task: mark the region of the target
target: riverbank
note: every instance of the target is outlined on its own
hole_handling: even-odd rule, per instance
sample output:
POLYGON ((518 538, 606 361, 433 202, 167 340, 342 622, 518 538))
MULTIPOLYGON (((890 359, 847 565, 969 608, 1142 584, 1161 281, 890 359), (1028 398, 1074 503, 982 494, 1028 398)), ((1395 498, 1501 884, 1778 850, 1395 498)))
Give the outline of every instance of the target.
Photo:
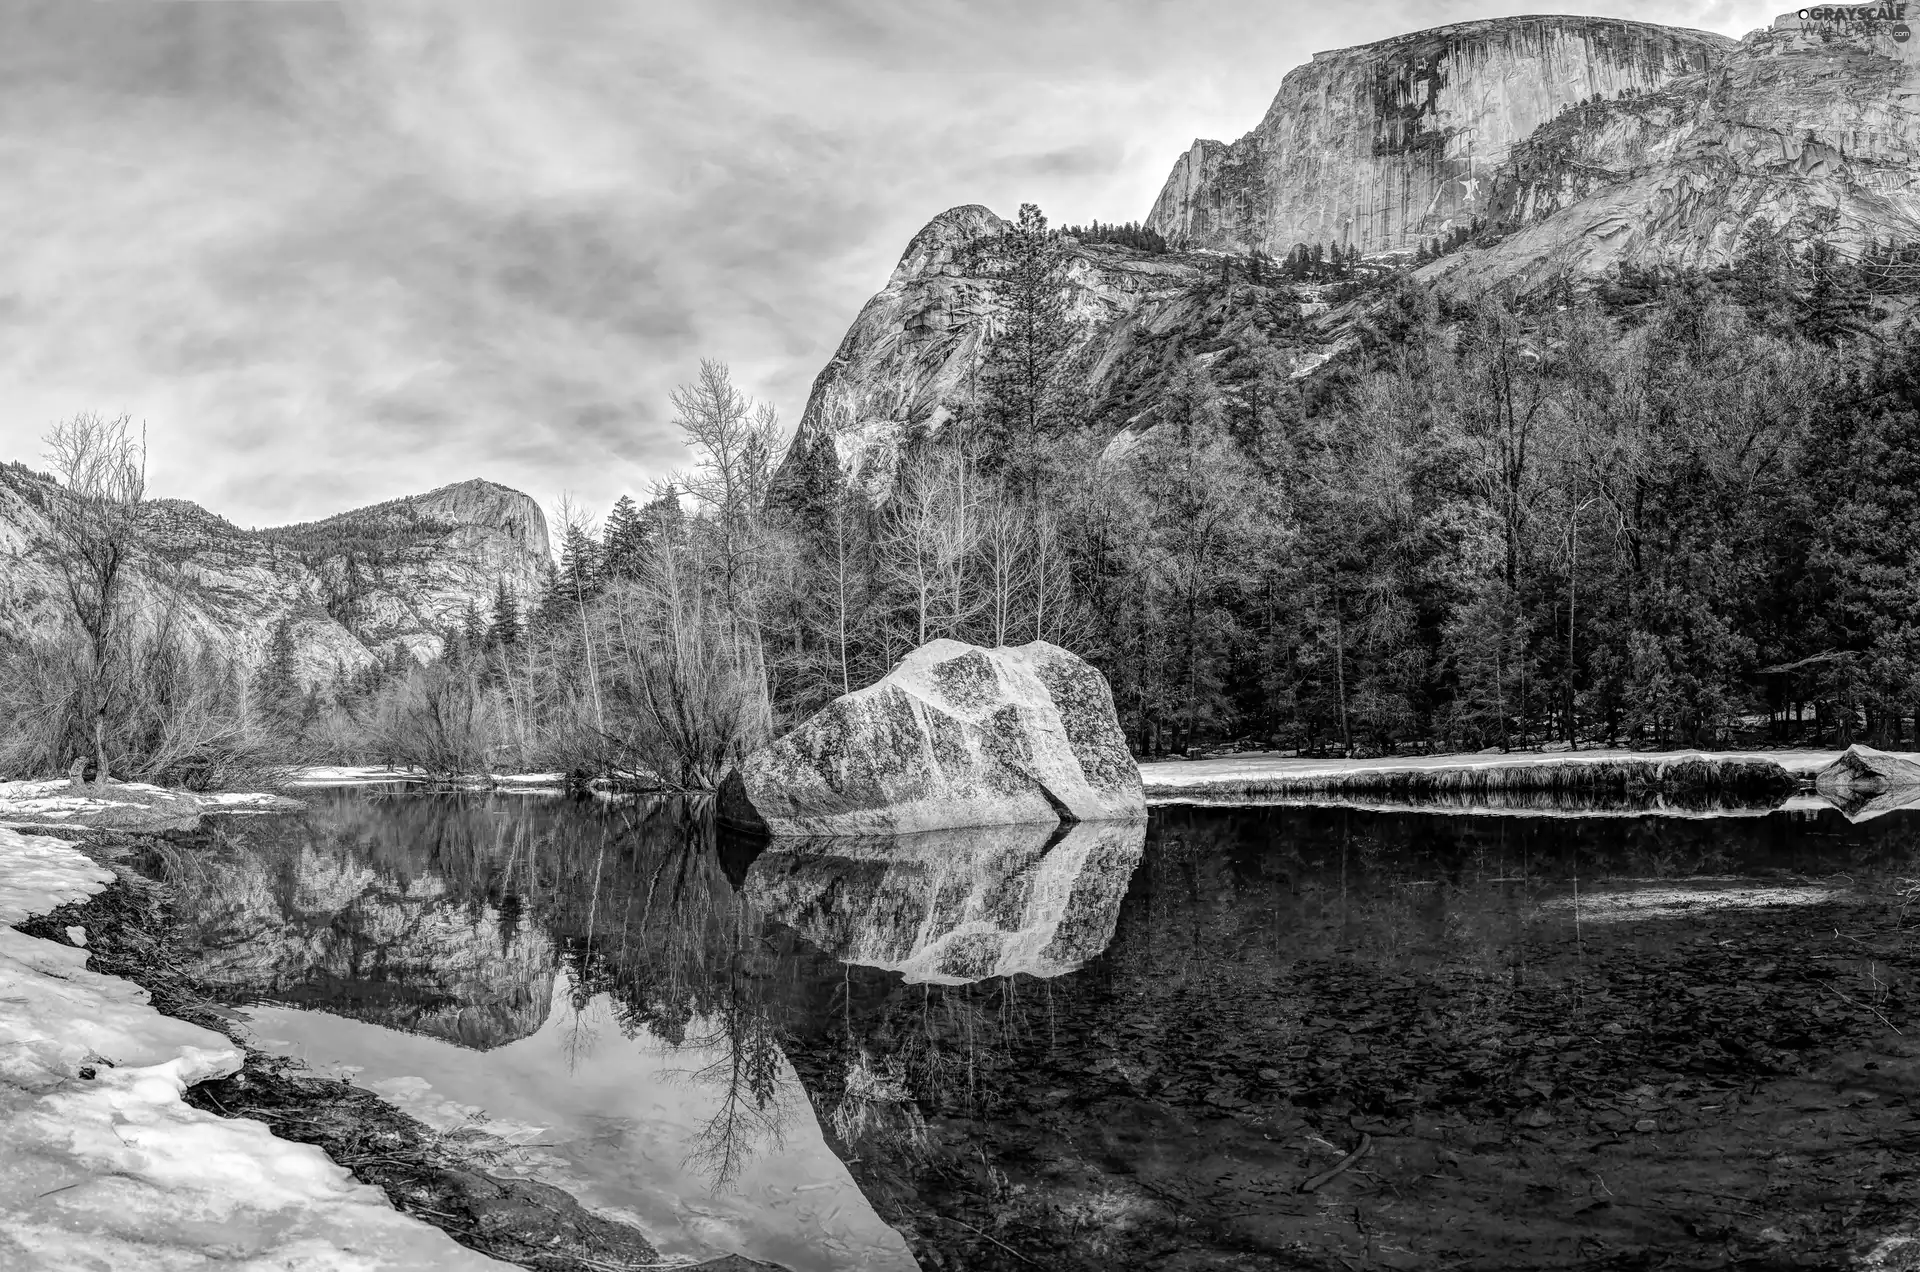
POLYGON ((1455 754, 1364 759, 1314 759, 1287 755, 1253 754, 1204 760, 1143 762, 1139 767, 1149 804, 1247 803, 1313 797, 1391 796, 1397 799, 1463 797, 1474 800, 1541 794, 1557 802, 1644 796, 1771 807, 1780 804, 1842 753, 1828 750, 1640 752, 1608 749, 1577 752, 1455 754))
POLYGON ((512 790, 543 790, 563 788, 567 783, 566 774, 558 772, 519 774, 476 774, 454 779, 435 779, 418 769, 387 765, 313 765, 289 770, 287 785, 293 789, 402 785, 444 785, 462 788, 512 790))
POLYGON ((87 950, 15 930, 14 925, 89 903, 115 887, 115 873, 62 841, 0 830, 0 1266, 172 1268, 231 1258, 259 1267, 460 1270, 500 1266, 393 1208, 379 1189, 359 1182, 317 1148, 278 1138, 260 1121, 226 1118, 195 1108, 184 1097, 191 1086, 241 1071, 243 1051, 221 1033, 162 1014, 132 982, 89 969, 87 950))
POLYGON ((196 830, 206 814, 291 812, 304 807, 297 799, 267 792, 198 793, 138 783, 74 784, 64 778, 40 781, 0 781, 0 827, 31 834, 55 833, 63 837, 74 831, 98 830, 153 834, 196 830))
MULTIPOLYGON (((126 863, 169 846, 142 836, 100 835, 79 846, 0 831, 0 922, 18 926, 0 933, 0 1217, 0 1264, 65 1267, 81 1255, 128 1268, 174 1267, 240 1250, 258 1266, 367 1269, 528 1267, 550 1272, 598 1272, 667 1266, 641 1232, 589 1212, 567 1193, 532 1181, 492 1177, 463 1148, 370 1093, 247 1048, 232 1036, 234 1019, 186 976, 173 953, 165 892, 126 863), (188 1224, 182 1215, 221 1216, 217 1223, 188 1224), (21 1068, 20 1056, 39 1057, 39 1069, 21 1068)), ((696 1266, 718 1272, 764 1266, 726 1258, 696 1266)))

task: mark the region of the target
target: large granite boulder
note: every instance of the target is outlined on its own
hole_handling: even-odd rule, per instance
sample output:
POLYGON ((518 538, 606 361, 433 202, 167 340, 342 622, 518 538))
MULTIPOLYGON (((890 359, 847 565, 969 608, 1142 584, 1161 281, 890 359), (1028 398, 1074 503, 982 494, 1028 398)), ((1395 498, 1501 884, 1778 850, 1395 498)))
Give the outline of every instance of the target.
POLYGON ((718 816, 728 825, 779 836, 896 835, 964 826, 1140 819, 1146 815, 1141 780, 1117 722, 1109 687, 1101 674, 1074 654, 1046 642, 990 650, 942 638, 911 652, 887 677, 866 689, 839 698, 779 740, 753 754, 726 776, 718 795, 718 816))
POLYGON ((1814 775, 1817 792, 1855 824, 1920 804, 1920 763, 1910 756, 1895 754, 1856 744, 1814 775))
POLYGON ((1920 787, 1920 763, 1909 756, 1898 755, 1855 744, 1815 775, 1815 789, 1824 795, 1875 794, 1911 787, 1920 787))

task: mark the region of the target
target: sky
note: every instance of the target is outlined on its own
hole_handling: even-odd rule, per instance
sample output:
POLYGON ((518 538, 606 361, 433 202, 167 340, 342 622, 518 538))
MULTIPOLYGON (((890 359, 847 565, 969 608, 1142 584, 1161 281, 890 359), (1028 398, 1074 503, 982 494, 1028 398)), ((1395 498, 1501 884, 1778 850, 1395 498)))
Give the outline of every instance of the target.
MULTIPOLYGON (((1500 0, 1385 0, 1367 5, 1281 0, 558 0, 325 3, 314 0, 0 0, 0 457, 43 467, 41 437, 54 421, 80 411, 130 415, 147 429, 153 494, 194 500, 242 526, 286 524, 478 476, 596 513, 688 463, 667 398, 708 357, 729 363, 737 385, 797 424, 810 383, 919 226, 950 206, 981 202, 1006 216, 1033 201, 1056 223, 1143 220, 1176 157, 1198 136, 1234 140, 1256 125, 1287 71, 1314 53, 1456 21, 1541 10, 1500 0)), ((1740 34, 1769 23, 1782 5, 1731 0, 1572 0, 1553 9, 1740 34)))

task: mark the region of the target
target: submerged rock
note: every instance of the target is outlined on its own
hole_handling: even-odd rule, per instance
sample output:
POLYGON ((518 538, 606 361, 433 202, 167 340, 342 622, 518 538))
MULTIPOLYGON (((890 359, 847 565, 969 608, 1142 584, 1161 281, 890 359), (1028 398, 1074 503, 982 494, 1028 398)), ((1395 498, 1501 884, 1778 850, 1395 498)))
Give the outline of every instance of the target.
POLYGON ((1064 832, 1044 825, 974 827, 910 835, 783 845, 760 854, 746 876, 745 894, 757 909, 843 962, 900 972, 908 983, 956 984, 1019 973, 1045 978, 1071 972, 1102 952, 1111 940, 1131 876, 1144 851, 1145 827, 1140 821, 1075 824, 1064 832))
POLYGON ((737 827, 782 836, 902 834, 954 827, 1145 818, 1145 804, 1139 774, 1121 732, 1105 678, 1079 657, 1047 642, 988 649, 942 638, 913 651, 880 683, 837 699, 779 740, 750 756, 723 780, 717 803, 720 820, 737 827))

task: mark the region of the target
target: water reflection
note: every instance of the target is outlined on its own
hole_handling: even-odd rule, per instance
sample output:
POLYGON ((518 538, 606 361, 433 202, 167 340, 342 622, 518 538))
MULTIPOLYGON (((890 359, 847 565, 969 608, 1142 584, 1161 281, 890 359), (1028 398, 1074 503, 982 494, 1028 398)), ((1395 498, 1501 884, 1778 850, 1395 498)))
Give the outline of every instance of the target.
POLYGON ((745 896, 762 914, 799 932, 815 947, 845 962, 898 972, 905 982, 951 985, 1018 974, 1049 978, 1073 971, 1101 952, 1111 938, 1128 881, 1144 850, 1146 824, 1108 822, 980 827, 887 838, 778 842, 754 861, 745 878, 745 896))
POLYGON ((795 1269, 913 1268, 902 1239, 879 1220, 825 1143, 805 1091, 780 1048, 809 959, 830 967, 744 905, 719 865, 706 808, 689 800, 632 803, 397 793, 320 793, 306 818, 257 819, 216 829, 200 850, 155 861, 173 886, 177 915, 194 933, 199 974, 247 1009, 258 1040, 375 1087, 433 1125, 482 1139, 503 1169, 523 1170, 637 1224, 669 1255, 745 1254, 795 1269))
MULTIPOLYGON (((1576 1261, 1586 1242, 1690 1241, 1666 1210, 1538 1206, 1532 1188, 1580 1188, 1609 1117, 1731 1083, 1757 1108, 1821 1063, 1807 1047, 1866 1046, 1903 1000, 1917 997, 1897 957, 1867 949, 1882 882, 1920 875, 1913 813, 1853 825, 1831 809, 1737 818, 1472 816, 1318 808, 1161 809, 1142 827, 997 828, 983 834, 821 847, 718 843, 698 803, 320 794, 308 818, 240 824, 227 845, 171 865, 207 971, 254 1009, 259 1031, 320 1062, 361 1066, 360 1079, 448 1126, 467 1122, 506 1145, 502 1158, 641 1222, 668 1253, 742 1252, 793 1268, 911 1268, 913 1251, 959 1267, 1225 1266, 1249 1251, 1271 1261, 1303 1248, 1363 1262, 1388 1245, 1496 1268, 1576 1261), (1377 1183, 1354 1171, 1337 1186, 1352 1224, 1293 1192, 1364 1128, 1377 1139, 1377 1183), (1472 1136, 1504 1143, 1517 1126, 1579 1144, 1478 1159, 1472 1136)), ((1783 1130, 1760 1123, 1715 1133, 1710 1171, 1781 1212, 1799 1203, 1764 1176, 1783 1130)), ((1681 1197, 1699 1169, 1645 1140, 1625 1178, 1681 1197)))

